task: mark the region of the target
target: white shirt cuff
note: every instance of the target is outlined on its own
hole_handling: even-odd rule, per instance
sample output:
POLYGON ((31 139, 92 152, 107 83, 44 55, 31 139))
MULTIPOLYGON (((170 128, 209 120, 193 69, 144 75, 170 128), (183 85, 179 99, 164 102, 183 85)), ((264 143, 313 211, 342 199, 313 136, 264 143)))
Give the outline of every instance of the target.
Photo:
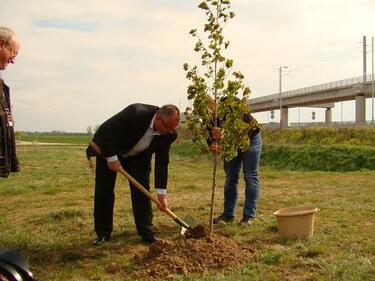
POLYGON ((157 187, 156 192, 158 195, 166 195, 167 191, 166 189, 158 189, 157 187))
POLYGON ((117 155, 113 155, 115 156, 106 157, 107 162, 113 162, 118 160, 118 159, 117 155))

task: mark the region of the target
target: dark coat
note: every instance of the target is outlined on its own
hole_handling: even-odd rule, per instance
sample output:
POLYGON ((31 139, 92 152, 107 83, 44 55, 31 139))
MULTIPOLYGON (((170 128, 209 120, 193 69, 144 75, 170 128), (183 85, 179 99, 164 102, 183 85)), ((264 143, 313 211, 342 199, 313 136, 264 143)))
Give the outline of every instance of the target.
MULTIPOLYGON (((151 123, 152 119, 159 108, 156 106, 138 103, 130 105, 103 123, 94 134, 93 141, 99 146, 104 157, 114 156, 115 155, 119 156, 126 154, 142 137, 151 123)), ((167 185, 169 157, 169 150, 170 146, 177 138, 176 132, 170 134, 155 136, 147 149, 139 154, 129 158, 129 161, 140 167, 147 169, 150 165, 152 154, 155 153, 155 188, 165 188, 167 185)), ((96 155, 89 145, 87 152, 88 157, 96 155)))
POLYGON ((6 85, 2 79, 0 79, 0 138, 0 177, 8 177, 11 172, 19 172, 20 168, 16 153, 16 147, 14 130, 12 116, 11 112, 10 93, 9 87, 6 85))

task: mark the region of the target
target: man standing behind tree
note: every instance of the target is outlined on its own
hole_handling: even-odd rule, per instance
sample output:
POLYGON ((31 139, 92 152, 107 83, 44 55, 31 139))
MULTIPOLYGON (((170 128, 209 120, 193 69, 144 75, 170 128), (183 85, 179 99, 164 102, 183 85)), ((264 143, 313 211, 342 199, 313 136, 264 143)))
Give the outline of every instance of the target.
MULTIPOLYGON (((149 183, 152 155, 155 154, 155 186, 162 212, 167 207, 166 194, 170 145, 176 140, 177 136, 175 130, 179 123, 180 113, 177 107, 173 105, 165 105, 160 108, 152 105, 138 103, 130 105, 120 112, 109 119, 100 126, 94 135, 93 140, 87 150, 87 157, 96 156, 96 168, 95 191, 94 214, 95 230, 97 237, 93 244, 98 245, 109 240, 113 227, 113 210, 115 198, 114 190, 117 172, 121 166, 149 191, 149 183), (98 153, 100 148, 100 156, 98 153)), ((150 200, 130 182, 131 196, 134 218, 138 234, 142 237, 142 242, 153 243, 157 240, 152 228, 152 208, 150 200)))
MULTIPOLYGON (((11 172, 19 172, 20 169, 16 154, 15 137, 14 133, 13 120, 11 111, 10 92, 9 88, 0 77, 0 154, 0 177, 8 177, 11 172)), ((0 71, 4 71, 9 63, 14 63, 20 47, 19 42, 14 32, 10 29, 6 27, 0 27, 0 71)))

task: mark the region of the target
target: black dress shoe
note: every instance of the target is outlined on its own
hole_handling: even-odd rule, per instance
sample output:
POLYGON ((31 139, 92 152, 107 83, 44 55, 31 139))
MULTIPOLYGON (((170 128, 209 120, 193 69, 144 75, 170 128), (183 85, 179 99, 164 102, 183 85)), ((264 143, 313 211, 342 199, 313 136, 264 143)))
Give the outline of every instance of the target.
POLYGON ((160 240, 159 238, 152 233, 147 233, 142 235, 142 242, 146 243, 150 243, 151 244, 156 242, 160 240))
POLYGON ((232 222, 234 218, 234 217, 226 215, 227 214, 223 214, 213 219, 213 223, 216 224, 217 224, 222 221, 223 222, 232 222))
POLYGON ((99 236, 93 241, 93 245, 98 246, 110 240, 109 236, 99 236))

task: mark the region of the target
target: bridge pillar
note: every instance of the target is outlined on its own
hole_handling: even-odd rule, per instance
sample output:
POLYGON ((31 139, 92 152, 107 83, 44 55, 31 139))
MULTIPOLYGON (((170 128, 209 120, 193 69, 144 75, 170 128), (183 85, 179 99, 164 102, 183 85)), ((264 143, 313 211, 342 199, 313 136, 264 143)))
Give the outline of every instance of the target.
POLYGON ((325 113, 325 123, 327 124, 331 124, 332 120, 332 112, 331 108, 326 108, 325 113))
POLYGON ((284 128, 288 127, 288 108, 286 107, 282 107, 280 114, 280 128, 284 128))
POLYGON ((365 117, 366 107, 365 98, 364 94, 360 94, 355 97, 356 119, 355 118, 356 123, 365 123, 366 121, 365 117))

